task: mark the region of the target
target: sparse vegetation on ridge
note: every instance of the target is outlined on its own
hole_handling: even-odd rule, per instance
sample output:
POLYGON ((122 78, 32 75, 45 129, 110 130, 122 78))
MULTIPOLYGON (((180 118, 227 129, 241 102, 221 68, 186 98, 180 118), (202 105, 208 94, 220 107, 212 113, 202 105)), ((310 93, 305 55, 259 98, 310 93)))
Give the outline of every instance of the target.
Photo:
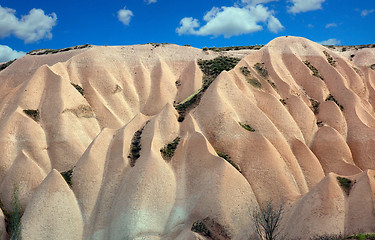
POLYGON ((186 113, 195 108, 199 104, 200 100, 204 93, 212 83, 223 70, 228 71, 234 68, 240 60, 239 58, 221 56, 210 60, 198 60, 198 64, 202 72, 203 72, 202 87, 197 91, 184 100, 177 104, 175 104, 175 109, 178 111, 179 115, 178 121, 181 122, 184 120, 186 113))
POLYGON ((149 122, 148 120, 143 127, 135 132, 131 142, 130 148, 130 152, 128 156, 128 158, 130 162, 130 166, 132 167, 136 166, 135 165, 136 160, 140 157, 141 147, 141 136, 143 131, 145 127, 149 122))
POLYGON ((161 154, 164 159, 168 160, 172 159, 172 158, 177 147, 180 141, 180 137, 176 137, 173 141, 167 144, 162 148, 160 150, 161 154))
POLYGON ((69 186, 71 187, 72 185, 71 178, 72 180, 73 169, 71 169, 60 173, 63 177, 69 186))
POLYGON ((163 46, 171 44, 169 43, 145 43, 151 45, 155 48, 160 46, 164 47, 163 46))
POLYGON ((241 169, 240 169, 239 165, 232 160, 231 160, 230 156, 226 154, 219 151, 216 151, 217 155, 225 160, 229 163, 236 169, 241 173, 241 169))
POLYGON ((83 96, 84 96, 84 89, 80 86, 77 84, 71 83, 72 87, 73 85, 77 91, 83 96))
POLYGON ((267 78, 269 74, 267 69, 264 63, 256 63, 254 66, 254 68, 258 73, 260 75, 264 78, 267 78))
POLYGON ((286 99, 279 99, 280 102, 284 105, 288 104, 286 103, 286 99))
POLYGON ((251 45, 247 46, 240 46, 222 47, 211 47, 209 48, 205 47, 206 50, 211 50, 217 52, 229 51, 238 50, 257 50, 261 49, 264 45, 251 45))
POLYGON ((261 88, 262 86, 262 85, 259 80, 253 77, 254 78, 246 78, 247 82, 251 85, 256 88, 261 88))
POLYGON ((0 72, 6 68, 10 65, 15 61, 17 60, 15 59, 13 60, 12 60, 2 64, 0 64, 0 72))
POLYGON ((228 71, 234 68, 240 60, 239 58, 229 57, 224 56, 220 56, 211 60, 198 60, 198 64, 200 67, 203 73, 209 78, 213 80, 223 71, 228 71))
POLYGON ((267 81, 271 86, 273 88, 276 90, 277 90, 277 88, 276 84, 272 81, 268 79, 267 80, 267 81))
POLYGON ((334 67, 336 67, 336 62, 333 58, 328 52, 324 51, 323 52, 325 55, 327 59, 328 63, 334 67))
MULTIPOLYGON (((6 211, 1 201, 0 202, 0 207, 3 213, 4 213, 6 228, 10 240, 20 240, 21 238, 21 218, 23 214, 23 211, 20 204, 18 191, 19 191, 18 187, 15 186, 13 190, 12 207, 11 211, 10 212, 6 211)), ((1 233, 0 236, 1 238, 1 233)))
POLYGON ((246 66, 244 66, 240 67, 240 69, 241 73, 245 76, 249 76, 251 74, 249 70, 246 66))
POLYGON ((243 124, 240 122, 239 121, 239 125, 246 130, 251 132, 255 132, 255 129, 254 129, 247 124, 245 124, 247 123, 243 124))
POLYGON ((251 85, 256 88, 261 88, 262 86, 262 85, 259 81, 259 80, 254 77, 250 77, 251 75, 251 73, 249 69, 245 66, 241 67, 240 66, 240 70, 242 74, 246 77, 246 81, 251 85))
POLYGON ((36 122, 39 122, 40 118, 40 114, 38 109, 34 110, 30 109, 26 110, 24 110, 22 111, 26 114, 36 122))
POLYGON ((313 66, 309 61, 305 60, 304 63, 313 73, 313 76, 320 78, 321 80, 325 80, 324 79, 319 73, 318 69, 313 66))
MULTIPOLYGON (((359 76, 363 77, 363 74, 361 70, 353 66, 354 67, 352 67, 354 71, 355 69, 355 71, 359 76)), ((375 69, 375 63, 374 65, 374 71, 375 69)))
POLYGON ((86 44, 84 45, 80 45, 72 47, 65 48, 59 49, 40 49, 31 51, 26 54, 30 55, 39 55, 54 54, 58 53, 72 50, 81 49, 92 47, 92 45, 86 44))
POLYGON ((352 45, 344 46, 328 45, 322 45, 324 46, 331 49, 340 50, 341 48, 341 51, 353 50, 357 50, 367 48, 375 48, 375 44, 366 44, 364 45, 352 45), (345 50, 342 50, 343 49, 345 50))
POLYGON ((339 105, 338 101, 334 98, 334 96, 330 94, 329 95, 325 100, 326 101, 331 101, 335 102, 338 107, 339 107, 342 112, 344 108, 340 103, 339 105))

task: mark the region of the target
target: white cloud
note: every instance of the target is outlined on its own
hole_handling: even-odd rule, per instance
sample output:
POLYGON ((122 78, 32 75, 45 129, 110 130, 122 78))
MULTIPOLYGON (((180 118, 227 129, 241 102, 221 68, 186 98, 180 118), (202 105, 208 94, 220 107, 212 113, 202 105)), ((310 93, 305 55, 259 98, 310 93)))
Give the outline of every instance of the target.
POLYGON ((271 15, 269 18, 267 27, 269 31, 274 32, 272 33, 277 33, 283 30, 284 30, 284 26, 282 25, 278 19, 271 15))
POLYGON ((193 19, 192 17, 184 17, 180 22, 180 28, 177 28, 176 31, 179 35, 192 35, 196 34, 196 32, 195 28, 198 28, 200 25, 197 19, 193 19))
POLYGON ((55 13, 50 14, 46 16, 42 9, 35 9, 30 10, 29 14, 23 16, 19 20, 15 15, 16 11, 13 9, 7 8, 0 6, 0 39, 8 36, 13 35, 23 40, 27 43, 35 42, 39 40, 44 38, 51 39, 52 35, 51 30, 56 24, 57 17, 55 13))
POLYGON ((375 12, 375 9, 371 9, 369 10, 365 9, 361 11, 361 16, 364 17, 365 17, 370 14, 374 12, 375 12))
POLYGON ((325 28, 337 27, 338 25, 335 23, 330 23, 326 25, 325 28))
POLYGON ((238 35, 250 33, 263 30, 261 23, 268 23, 268 29, 273 32, 277 32, 283 29, 283 27, 279 21, 272 14, 272 12, 262 5, 251 6, 249 5, 245 7, 220 7, 222 8, 215 7, 208 11, 202 19, 207 23, 201 27, 197 19, 189 18, 183 18, 180 22, 180 27, 175 30, 180 35, 187 34, 203 36, 211 35, 216 36, 222 35, 227 38, 238 35))
POLYGON ((132 11, 128 10, 125 6, 123 9, 119 10, 117 14, 118 16, 118 20, 122 22, 125 25, 129 25, 131 18, 134 16, 132 11))
POLYGON ((295 14, 303 12, 313 11, 315 10, 322 9, 322 3, 326 1, 324 0, 288 0, 294 5, 288 8, 288 12, 295 14))
POLYGON ((333 38, 334 39, 329 39, 324 41, 318 42, 319 44, 324 45, 341 45, 341 41, 333 38))
POLYGON ((308 24, 309 29, 310 28, 314 28, 314 25, 312 24, 308 24))
POLYGON ((9 47, 5 45, 0 45, 0 63, 5 62, 19 58, 26 54, 25 52, 19 51, 14 50, 9 47))

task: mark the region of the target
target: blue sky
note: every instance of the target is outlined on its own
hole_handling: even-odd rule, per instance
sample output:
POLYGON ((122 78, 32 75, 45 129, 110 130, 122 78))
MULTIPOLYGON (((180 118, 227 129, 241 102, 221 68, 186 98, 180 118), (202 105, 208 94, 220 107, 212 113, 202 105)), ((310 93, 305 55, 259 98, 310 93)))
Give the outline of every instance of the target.
POLYGON ((63 1, 39 0, 0 0, 0 62, 10 60, 34 49, 47 48, 63 48, 87 43, 95 45, 123 45, 140 44, 152 42, 167 42, 182 45, 189 44, 195 47, 229 46, 265 44, 276 37, 286 35, 301 36, 317 42, 323 42, 327 44, 335 44, 350 45, 375 43, 375 7, 374 0, 220 0, 115 0, 111 1, 97 0, 67 0, 63 1))

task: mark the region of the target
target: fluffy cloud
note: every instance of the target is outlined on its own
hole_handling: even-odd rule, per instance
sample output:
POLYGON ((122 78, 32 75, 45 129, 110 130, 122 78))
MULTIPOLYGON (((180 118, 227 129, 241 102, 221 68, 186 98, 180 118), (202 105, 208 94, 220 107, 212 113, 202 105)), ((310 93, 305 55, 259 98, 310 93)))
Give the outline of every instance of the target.
POLYGON ((330 23, 326 25, 325 28, 337 27, 337 24, 335 23, 330 23))
POLYGON ((125 25, 129 25, 131 18, 135 15, 133 15, 132 11, 128 10, 125 6, 123 9, 119 10, 117 14, 118 16, 118 20, 122 22, 125 25))
POLYGON ((361 11, 361 16, 364 17, 365 17, 370 14, 374 12, 375 12, 375 9, 371 9, 369 10, 365 9, 361 11))
POLYGON ((5 62, 16 59, 17 58, 21 57, 27 53, 20 51, 18 51, 14 50, 9 47, 5 45, 0 45, 0 63, 5 62))
POLYGON ((274 32, 272 33, 277 33, 283 30, 284 30, 284 26, 282 25, 278 19, 271 15, 269 18, 267 27, 269 31, 274 32))
POLYGON ((194 30, 194 29, 199 27, 200 25, 197 19, 193 19, 192 17, 184 17, 180 22, 180 28, 177 28, 176 31, 179 35, 191 35, 196 34, 196 30, 194 30))
POLYGON ((29 14, 22 16, 20 20, 15 16, 16 12, 14 9, 7 8, 0 6, 0 39, 8 36, 13 35, 23 40, 27 43, 35 42, 39 40, 44 38, 51 39, 52 35, 51 30, 56 24, 57 17, 55 13, 50 14, 46 15, 42 9, 34 9, 30 10, 29 14))
POLYGON ((315 10, 322 9, 322 3, 326 1, 324 0, 289 0, 293 5, 294 6, 289 7, 288 12, 295 14, 303 12, 306 12, 315 10))
POLYGON ((187 34, 203 36, 211 35, 216 36, 222 35, 227 38, 238 35, 252 33, 252 32, 261 31, 263 28, 261 24, 268 22, 268 28, 270 31, 275 33, 280 31, 284 28, 277 18, 276 19, 268 9, 262 5, 253 6, 249 5, 245 7, 223 7, 219 8, 215 7, 205 14, 203 20, 207 23, 203 26, 201 28, 198 19, 188 18, 183 18, 180 23, 180 27, 175 30, 180 35, 187 34))
POLYGON ((324 45, 340 45, 341 43, 341 41, 333 38, 334 39, 329 39, 324 41, 318 42, 319 44, 324 45))

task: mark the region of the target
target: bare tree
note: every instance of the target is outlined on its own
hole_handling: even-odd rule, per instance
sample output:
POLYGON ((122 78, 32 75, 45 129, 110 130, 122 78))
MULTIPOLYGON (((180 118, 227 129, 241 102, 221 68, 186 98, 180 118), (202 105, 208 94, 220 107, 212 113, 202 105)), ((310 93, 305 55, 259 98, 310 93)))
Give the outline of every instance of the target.
POLYGON ((279 207, 275 207, 271 200, 265 204, 258 209, 253 211, 252 215, 252 219, 255 225, 255 230, 257 234, 261 240, 274 240, 281 239, 280 232, 280 224, 283 214, 284 209, 282 203, 279 207))

